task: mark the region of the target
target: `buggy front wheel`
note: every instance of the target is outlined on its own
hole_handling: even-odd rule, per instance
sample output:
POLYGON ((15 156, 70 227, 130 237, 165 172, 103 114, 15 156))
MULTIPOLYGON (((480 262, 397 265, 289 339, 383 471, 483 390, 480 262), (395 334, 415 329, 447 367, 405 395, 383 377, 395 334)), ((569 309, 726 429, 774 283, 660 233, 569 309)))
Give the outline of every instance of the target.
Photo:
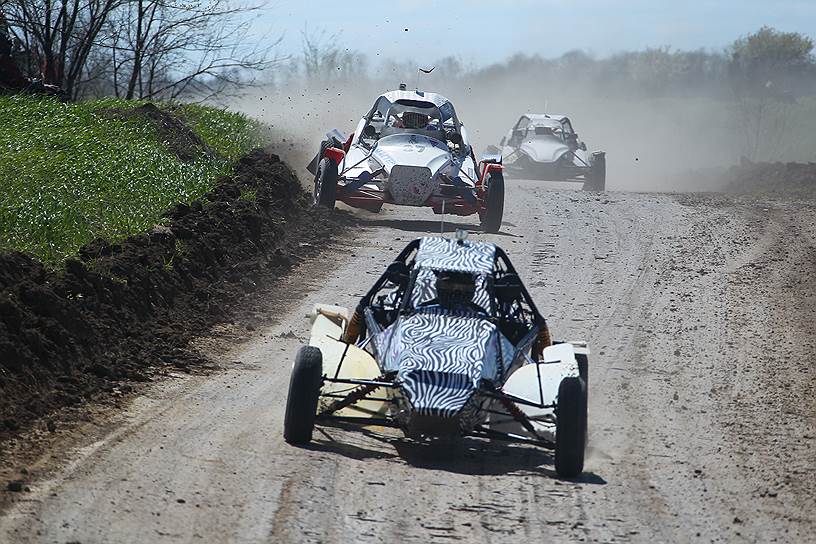
POLYGON ((584 183, 582 188, 584 191, 601 192, 605 191, 606 173, 606 165, 605 154, 601 152, 593 154, 589 170, 586 174, 584 183))
POLYGON ((485 202, 485 210, 481 217, 481 226, 484 231, 490 233, 495 233, 499 232, 502 222, 504 206, 505 189, 503 175, 501 172, 493 172, 489 175, 487 191, 485 202))
POLYGON ((556 407, 556 432, 555 465, 556 472, 560 477, 572 478, 581 474, 583 470, 585 453, 587 430, 587 404, 586 383, 579 377, 567 377, 562 380, 559 386, 558 397, 556 407))
POLYGON ((311 442, 320 391, 322 375, 322 355, 320 349, 312 346, 304 346, 298 352, 291 375, 284 419, 284 439, 291 444, 305 444, 311 442))
POLYGON ((329 157, 323 157, 318 164, 317 172, 315 177, 313 198, 315 205, 332 209, 335 207, 338 178, 338 167, 329 157))

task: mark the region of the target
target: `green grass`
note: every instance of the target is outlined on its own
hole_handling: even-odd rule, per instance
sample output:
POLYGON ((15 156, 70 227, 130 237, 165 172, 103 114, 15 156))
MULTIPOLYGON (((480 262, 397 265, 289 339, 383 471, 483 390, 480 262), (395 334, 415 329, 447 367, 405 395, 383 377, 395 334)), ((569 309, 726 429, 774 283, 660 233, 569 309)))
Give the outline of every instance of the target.
POLYGON ((192 201, 211 189, 217 177, 230 172, 236 159, 260 143, 260 126, 243 115, 201 106, 181 105, 173 106, 215 153, 215 157, 203 155, 191 163, 182 163, 167 147, 152 124, 137 116, 126 119, 107 114, 112 108, 126 110, 140 106, 140 102, 105 100, 65 104, 46 98, 13 96, 0 98, 0 251, 19 250, 33 254, 48 264, 54 265, 75 254, 82 245, 96 238, 116 239, 147 230, 159 221, 161 214, 175 203, 192 201))
POLYGON ((249 150, 256 146, 263 138, 263 126, 241 114, 232 113, 222 110, 194 104, 180 104, 173 111, 182 117, 193 130, 206 144, 220 155, 231 161, 237 160, 249 150))

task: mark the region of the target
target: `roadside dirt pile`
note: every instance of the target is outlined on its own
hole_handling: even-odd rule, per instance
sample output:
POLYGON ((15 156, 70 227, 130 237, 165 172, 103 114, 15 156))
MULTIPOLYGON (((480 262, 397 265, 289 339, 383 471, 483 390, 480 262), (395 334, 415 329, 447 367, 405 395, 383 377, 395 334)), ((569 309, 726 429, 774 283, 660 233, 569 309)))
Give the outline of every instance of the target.
POLYGON ((227 315, 230 302, 256 289, 259 281, 286 269, 309 249, 308 243, 321 241, 345 221, 342 216, 313 209, 296 176, 278 157, 257 150, 240 161, 233 176, 220 179, 214 190, 189 205, 181 203, 166 213, 164 221, 150 232, 115 243, 98 240, 82 248, 79 257, 66 262, 62 271, 52 272, 30 257, 19 253, 0 255, 0 441, 32 420, 58 407, 74 405, 125 380, 148 380, 147 368, 169 364, 183 369, 202 360, 185 348, 187 341, 227 315))
POLYGON ((757 163, 743 160, 741 164, 730 168, 725 175, 726 183, 726 190, 734 192, 772 192, 798 194, 802 196, 811 195, 816 195, 816 163, 797 163, 793 162, 757 163))
POLYGON ((188 163, 193 162, 202 155, 211 157, 216 155, 213 151, 177 114, 163 110, 152 103, 148 103, 130 110, 125 110, 118 108, 111 108, 103 112, 109 117, 127 120, 134 118, 144 118, 154 125, 159 134, 172 152, 183 162, 188 163))

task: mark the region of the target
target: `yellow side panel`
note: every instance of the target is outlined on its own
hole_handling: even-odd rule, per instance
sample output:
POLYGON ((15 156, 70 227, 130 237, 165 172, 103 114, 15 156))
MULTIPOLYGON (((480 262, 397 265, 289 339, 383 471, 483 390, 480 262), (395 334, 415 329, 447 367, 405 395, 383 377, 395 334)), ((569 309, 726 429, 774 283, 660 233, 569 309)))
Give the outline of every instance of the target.
MULTIPOLYGON (((348 345, 340 341, 346 322, 335 314, 330 316, 320 313, 320 306, 315 313, 310 342, 311 346, 317 347, 321 350, 323 363, 323 374, 330 378, 374 379, 380 376, 380 371, 373 357, 367 352, 353 345, 348 345), (339 365, 340 372, 336 373, 339 365)), ((366 400, 338 411, 334 415, 350 417, 383 417, 389 407, 387 402, 366 400)), ((322 394, 331 393, 344 394, 357 387, 353 385, 325 383, 322 390, 322 394)), ((322 410, 332 402, 339 399, 322 397, 317 411, 322 410)), ((373 396, 384 398, 388 392, 380 389, 373 393, 373 396)))

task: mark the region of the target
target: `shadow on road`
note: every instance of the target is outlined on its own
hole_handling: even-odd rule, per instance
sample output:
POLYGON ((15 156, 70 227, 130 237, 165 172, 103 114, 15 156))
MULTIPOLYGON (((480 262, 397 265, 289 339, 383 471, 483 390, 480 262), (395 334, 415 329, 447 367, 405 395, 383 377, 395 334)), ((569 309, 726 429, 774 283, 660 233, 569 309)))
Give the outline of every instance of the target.
MULTIPOLYGON (((411 232, 431 234, 452 233, 459 229, 471 232, 482 232, 478 225, 471 223, 464 223, 445 221, 443 225, 440 220, 413 220, 391 219, 376 219, 360 218, 360 224, 365 226, 389 228, 406 232, 411 232)), ((498 236, 519 237, 505 232, 499 232, 494 234, 498 236)), ((510 222, 504 224, 513 226, 510 222)))
MULTIPOLYGON (((315 440, 308 448, 316 451, 331 452, 357 460, 374 459, 400 459, 408 465, 423 469, 440 470, 452 473, 471 475, 536 475, 562 480, 552 468, 553 458, 551 452, 534 446, 494 441, 473 437, 419 441, 343 422, 327 422, 315 429, 315 440), (367 440, 363 443, 349 444, 346 436, 333 436, 332 430, 339 430, 362 434, 367 440)), ((597 474, 588 472, 568 482, 602 485, 608 483, 597 474)))
POLYGON ((389 228, 409 232, 417 232, 434 234, 454 232, 458 229, 470 231, 474 231, 478 230, 478 226, 472 223, 464 223, 445 221, 444 224, 438 220, 413 220, 391 219, 371 219, 365 218, 360 220, 360 223, 366 226, 381 227, 389 228))

